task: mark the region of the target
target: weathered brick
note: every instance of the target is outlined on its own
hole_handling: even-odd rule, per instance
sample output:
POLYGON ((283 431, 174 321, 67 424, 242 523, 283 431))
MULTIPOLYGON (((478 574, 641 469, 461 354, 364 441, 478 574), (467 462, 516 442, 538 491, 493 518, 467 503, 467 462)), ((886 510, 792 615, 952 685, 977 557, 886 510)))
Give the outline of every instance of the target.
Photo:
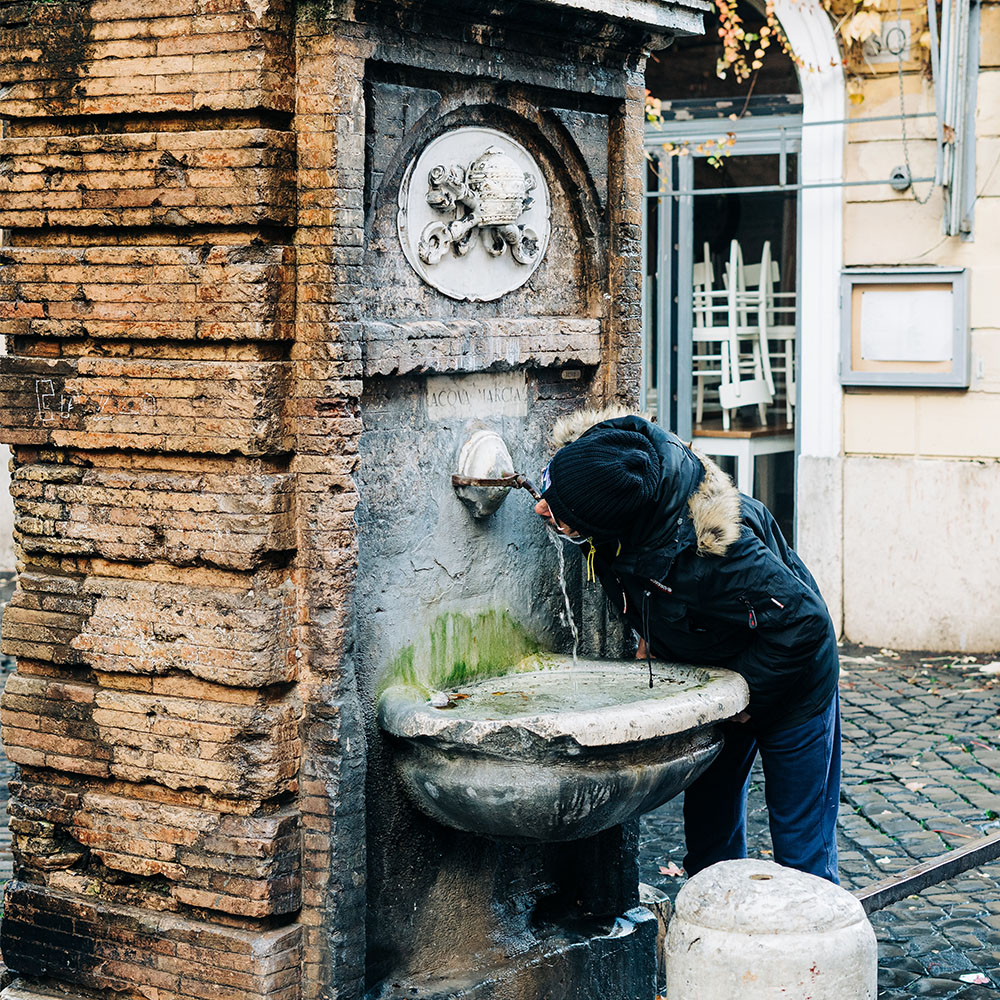
POLYGON ((235 570, 254 570, 268 557, 294 548, 292 477, 286 474, 257 473, 248 475, 54 465, 21 466, 14 471, 11 490, 15 505, 15 531, 24 554, 49 552, 54 542, 79 554, 134 561, 166 559, 178 565, 205 562, 235 570))
POLYGON ((284 0, 263 4, 242 0, 223 9, 218 0, 209 5, 171 4, 161 11, 137 4, 113 7, 109 4, 48 4, 41 8, 24 4, 9 4, 0 14, 0 61, 5 67, 7 87, 0 101, 0 116, 9 118, 102 113, 92 95, 113 95, 117 113, 144 113, 173 110, 257 108, 287 112, 294 109, 293 60, 291 34, 291 5, 284 0), (217 64, 222 71, 208 88, 198 59, 226 58, 233 60, 217 64), (170 78, 176 98, 166 102, 153 98, 154 82, 170 78))
POLYGON ((295 210, 294 133, 264 129, 241 129, 229 131, 138 133, 92 136, 37 136, 0 139, 0 160, 7 168, 0 172, 0 226, 186 226, 202 224, 253 225, 261 223, 292 224, 295 210), (228 167, 228 172, 218 173, 218 166, 228 167))
POLYGON ((293 250, 289 247, 203 247, 67 248, 7 247, 0 250, 0 334, 45 337, 268 341, 291 339, 294 304, 293 250))
POLYGON ((20 861, 50 870, 77 861, 81 855, 67 850, 65 843, 75 841, 109 868, 138 876, 161 875, 168 880, 175 908, 188 904, 247 917, 263 917, 297 910, 300 900, 298 813, 287 809, 248 816, 229 815, 198 807, 162 803, 77 787, 34 785, 26 796, 24 782, 14 784, 11 808, 14 850, 20 861))
POLYGON ((287 375, 285 362, 240 362, 87 357, 54 359, 11 355, 0 362, 0 410, 3 414, 3 440, 12 444, 42 444, 86 448, 129 448, 143 451, 168 452, 268 454, 287 450, 288 441, 282 413, 283 385, 287 375))
POLYGON ((25 764, 21 751, 29 751, 33 762, 43 753, 45 766, 74 773, 161 784, 170 789, 205 789, 213 794, 233 798, 252 796, 265 799, 293 789, 299 761, 298 711, 293 701, 267 701, 261 696, 252 704, 191 700, 163 695, 115 690, 84 683, 66 685, 44 677, 10 676, 3 695, 4 711, 36 715, 40 726, 33 731, 5 725, 5 746, 10 760, 25 764), (70 713, 66 703, 76 702, 82 711, 70 713))
POLYGON ((8 886, 5 917, 0 933, 8 966, 18 973, 63 977, 69 969, 75 982, 86 987, 144 994, 155 982, 159 1000, 177 1000, 210 994, 214 980, 210 978, 216 963, 243 977, 236 980, 241 1000, 270 1000, 297 988, 302 931, 296 926, 258 932, 207 924, 169 913, 157 913, 15 881, 8 886), (204 958, 205 965, 192 963, 192 952, 204 958))

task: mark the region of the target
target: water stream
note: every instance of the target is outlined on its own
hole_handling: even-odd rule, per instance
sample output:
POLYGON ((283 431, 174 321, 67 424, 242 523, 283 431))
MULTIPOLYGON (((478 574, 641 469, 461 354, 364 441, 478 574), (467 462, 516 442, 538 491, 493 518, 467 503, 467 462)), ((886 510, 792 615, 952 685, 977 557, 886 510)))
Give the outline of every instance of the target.
POLYGON ((558 579, 564 601, 565 614, 573 639, 572 653, 574 666, 577 666, 577 655, 579 639, 578 629, 573 616, 567 590, 565 576, 565 561, 562 543, 559 534, 552 527, 547 525, 546 529, 549 537, 557 552, 558 568, 558 579))

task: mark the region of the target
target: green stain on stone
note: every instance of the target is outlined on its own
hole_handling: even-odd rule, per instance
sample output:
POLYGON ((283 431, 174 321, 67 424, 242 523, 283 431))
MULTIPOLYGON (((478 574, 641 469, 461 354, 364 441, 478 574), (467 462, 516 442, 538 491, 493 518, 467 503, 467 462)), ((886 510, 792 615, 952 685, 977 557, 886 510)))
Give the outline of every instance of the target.
POLYGON ((379 693, 394 684, 406 684, 427 690, 445 690, 480 679, 510 673, 523 658, 541 652, 541 646, 524 628, 505 611, 491 610, 474 615, 447 612, 436 619, 425 636, 400 651, 386 669, 378 685, 379 693))

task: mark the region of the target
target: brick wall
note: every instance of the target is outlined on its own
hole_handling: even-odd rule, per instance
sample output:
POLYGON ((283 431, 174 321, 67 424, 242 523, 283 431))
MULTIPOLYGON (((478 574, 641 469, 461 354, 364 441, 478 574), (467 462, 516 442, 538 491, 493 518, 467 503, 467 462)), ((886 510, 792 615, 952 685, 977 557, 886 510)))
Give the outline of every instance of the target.
POLYGON ((296 135, 293 130, 294 56, 292 5, 281 0, 96 0, 80 3, 0 2, 0 117, 8 121, 0 147, 0 225, 11 233, 0 253, 0 329, 9 344, 0 382, 4 440, 13 446, 19 586, 4 618, 3 650, 19 659, 2 700, 6 753, 22 770, 12 789, 11 820, 16 866, 1 927, 5 963, 30 984, 46 980, 133 996, 299 998, 302 994, 302 829, 297 793, 303 748, 299 598, 291 558, 297 547, 289 387, 295 316, 296 135))

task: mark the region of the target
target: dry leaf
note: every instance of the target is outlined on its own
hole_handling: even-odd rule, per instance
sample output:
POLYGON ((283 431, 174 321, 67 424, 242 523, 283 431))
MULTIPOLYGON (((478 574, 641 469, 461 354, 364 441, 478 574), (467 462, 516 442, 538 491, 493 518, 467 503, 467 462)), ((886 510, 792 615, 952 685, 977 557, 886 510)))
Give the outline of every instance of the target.
POLYGON ((674 862, 670 862, 668 866, 659 866, 659 873, 662 875, 675 877, 684 875, 683 869, 677 866, 674 862))

